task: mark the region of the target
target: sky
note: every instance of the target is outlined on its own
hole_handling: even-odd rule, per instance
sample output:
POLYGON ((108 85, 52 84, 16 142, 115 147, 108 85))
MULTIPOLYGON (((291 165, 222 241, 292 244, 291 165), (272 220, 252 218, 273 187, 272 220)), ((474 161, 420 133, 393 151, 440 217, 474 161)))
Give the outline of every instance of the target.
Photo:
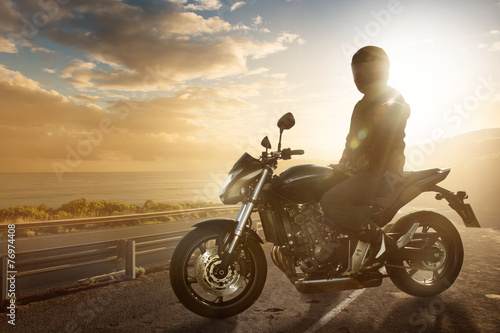
POLYGON ((283 147, 306 150, 304 160, 338 161, 343 148, 353 106, 363 96, 355 89, 350 68, 350 60, 355 51, 366 44, 385 48, 391 60, 390 85, 399 90, 410 105, 412 113, 406 128, 406 146, 427 142, 435 142, 467 132, 500 126, 500 0, 391 0, 387 1, 255 0, 166 0, 144 1, 108 0, 0 0, 0 172, 53 172, 60 180, 67 172, 162 171, 225 171, 245 151, 257 156, 261 152, 260 141, 267 134, 276 149, 278 135, 277 120, 284 113, 293 112, 297 125, 283 135, 283 147))

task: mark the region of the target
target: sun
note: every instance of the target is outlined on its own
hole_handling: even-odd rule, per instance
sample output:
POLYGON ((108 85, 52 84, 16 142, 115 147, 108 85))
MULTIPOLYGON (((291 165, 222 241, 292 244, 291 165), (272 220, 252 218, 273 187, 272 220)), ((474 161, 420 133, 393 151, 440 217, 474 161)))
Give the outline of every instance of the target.
POLYGON ((455 54, 445 47, 440 45, 434 45, 433 41, 428 41, 427 45, 406 49, 400 49, 390 53, 388 52, 391 59, 391 71, 389 84, 401 92, 406 101, 411 105, 411 115, 407 125, 407 144, 414 144, 433 139, 433 132, 446 132, 450 125, 447 121, 447 115, 455 102, 460 99, 463 91, 464 81, 467 76, 467 68, 457 65, 459 55, 455 54))

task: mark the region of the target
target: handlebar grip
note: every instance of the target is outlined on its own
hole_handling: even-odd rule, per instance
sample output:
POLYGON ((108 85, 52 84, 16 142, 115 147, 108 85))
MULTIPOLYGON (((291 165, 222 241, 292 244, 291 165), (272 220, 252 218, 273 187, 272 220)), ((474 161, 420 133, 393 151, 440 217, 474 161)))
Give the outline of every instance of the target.
POLYGON ((281 151, 281 157, 283 160, 287 160, 291 159, 291 156, 294 155, 300 155, 304 154, 304 151, 302 150, 291 150, 290 148, 286 148, 281 151))

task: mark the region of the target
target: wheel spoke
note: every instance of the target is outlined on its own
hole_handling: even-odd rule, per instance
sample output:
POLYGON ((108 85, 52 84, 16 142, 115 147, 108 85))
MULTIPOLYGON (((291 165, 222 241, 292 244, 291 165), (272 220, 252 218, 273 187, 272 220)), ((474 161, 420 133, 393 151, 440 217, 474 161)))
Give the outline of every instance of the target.
POLYGON ((408 275, 411 277, 420 270, 414 269, 410 269, 412 270, 408 271, 408 275))
POLYGON ((422 233, 427 233, 430 227, 428 226, 423 226, 422 231, 422 233))
POLYGON ((215 304, 219 304, 223 302, 223 298, 224 297, 220 296, 216 298, 214 302, 215 304))
POLYGON ((206 251, 206 243, 201 243, 198 247, 200 250, 201 254, 204 254, 206 251))
POLYGON ((188 277, 187 279, 187 283, 190 284, 196 283, 198 282, 196 278, 194 277, 188 277))

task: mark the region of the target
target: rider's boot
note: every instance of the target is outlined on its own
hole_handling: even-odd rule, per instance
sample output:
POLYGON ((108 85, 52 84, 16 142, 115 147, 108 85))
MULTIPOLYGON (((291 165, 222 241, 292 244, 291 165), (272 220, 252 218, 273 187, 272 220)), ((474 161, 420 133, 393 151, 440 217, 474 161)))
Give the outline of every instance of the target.
POLYGON ((367 222, 356 234, 357 238, 363 242, 371 244, 370 255, 363 264, 362 270, 369 270, 378 269, 384 265, 386 261, 398 248, 396 241, 390 237, 386 235, 382 229, 372 222, 367 222))

